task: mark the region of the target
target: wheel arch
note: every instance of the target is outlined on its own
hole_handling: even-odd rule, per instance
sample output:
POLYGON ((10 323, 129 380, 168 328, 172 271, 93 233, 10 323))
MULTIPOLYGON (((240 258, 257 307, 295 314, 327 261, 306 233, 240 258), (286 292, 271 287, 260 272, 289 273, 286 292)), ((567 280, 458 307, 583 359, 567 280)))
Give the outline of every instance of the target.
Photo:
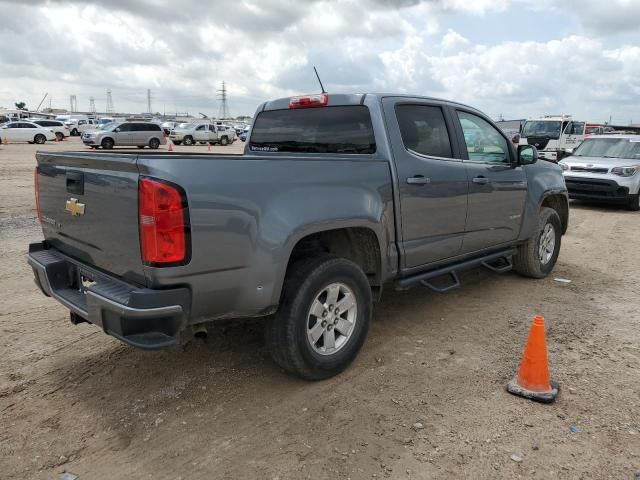
POLYGON ((563 236, 567 232, 569 219, 569 203, 566 194, 559 192, 547 192, 543 197, 540 204, 540 208, 545 207, 550 208, 556 211, 560 218, 562 226, 562 232, 563 236))
POLYGON ((357 264, 364 272, 372 289, 373 294, 376 299, 380 296, 384 280, 383 273, 386 264, 381 247, 382 243, 378 233, 371 225, 361 224, 354 224, 327 228, 319 228, 308 230, 287 242, 290 246, 286 260, 286 266, 279 282, 277 296, 280 297, 285 282, 292 265, 305 258, 316 255, 331 255, 347 259, 357 264))

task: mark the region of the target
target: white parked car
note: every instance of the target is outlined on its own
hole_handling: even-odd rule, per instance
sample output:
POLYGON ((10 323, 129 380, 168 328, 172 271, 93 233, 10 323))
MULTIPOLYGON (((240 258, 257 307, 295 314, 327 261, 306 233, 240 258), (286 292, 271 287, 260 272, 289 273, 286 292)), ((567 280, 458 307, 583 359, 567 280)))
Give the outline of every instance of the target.
POLYGON ((65 125, 62 121, 51 120, 41 119, 35 119, 31 122, 43 127, 48 128, 53 130, 56 137, 58 141, 62 141, 65 138, 70 136, 70 131, 69 127, 65 125))
POLYGON ((640 135, 601 135, 586 138, 571 156, 566 157, 558 163, 562 167, 569 198, 622 204, 635 211, 640 210, 640 135))
POLYGON ((34 123, 26 121, 17 121, 4 124, 0 127, 0 138, 4 139, 5 138, 10 142, 24 142, 42 144, 48 140, 52 142, 55 138, 55 132, 49 127, 42 127, 34 123))

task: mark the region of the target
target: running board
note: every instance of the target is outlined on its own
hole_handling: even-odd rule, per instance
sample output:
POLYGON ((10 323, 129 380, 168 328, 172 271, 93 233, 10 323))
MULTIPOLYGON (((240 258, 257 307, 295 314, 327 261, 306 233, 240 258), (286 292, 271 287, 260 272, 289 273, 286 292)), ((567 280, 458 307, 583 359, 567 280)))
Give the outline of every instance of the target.
POLYGON ((417 284, 421 284, 438 293, 443 293, 461 286, 458 275, 458 272, 479 266, 483 266, 492 271, 498 273, 506 272, 512 269, 511 257, 516 251, 514 248, 508 249, 457 263, 452 264, 448 266, 402 278, 396 283, 396 288, 402 290, 413 286, 417 284), (442 286, 432 281, 440 277, 447 277, 450 282, 442 286))

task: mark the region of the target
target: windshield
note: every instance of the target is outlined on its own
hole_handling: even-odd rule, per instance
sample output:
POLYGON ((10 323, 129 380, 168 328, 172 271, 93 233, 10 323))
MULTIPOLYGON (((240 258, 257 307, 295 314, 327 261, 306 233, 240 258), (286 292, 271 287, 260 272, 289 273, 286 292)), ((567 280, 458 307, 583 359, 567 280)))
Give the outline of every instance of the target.
POLYGON ((524 124, 521 137, 545 137, 551 139, 557 139, 560 137, 561 127, 561 121, 529 121, 524 124))
POLYGON ((636 160, 640 159, 640 138, 637 140, 632 140, 625 138, 591 138, 585 140, 574 152, 574 156, 581 157, 600 157, 609 158, 632 159, 636 160))
POLYGON ((376 149, 369 109, 365 106, 343 106, 276 110, 261 112, 257 118, 252 130, 250 147, 251 151, 281 152, 331 153, 354 154, 372 154, 376 149))

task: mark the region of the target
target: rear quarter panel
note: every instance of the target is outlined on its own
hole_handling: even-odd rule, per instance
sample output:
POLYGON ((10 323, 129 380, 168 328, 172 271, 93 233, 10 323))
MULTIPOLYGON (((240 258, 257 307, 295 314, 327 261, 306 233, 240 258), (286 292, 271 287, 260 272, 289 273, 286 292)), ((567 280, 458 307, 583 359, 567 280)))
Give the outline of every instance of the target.
POLYGON ((185 189, 190 209, 192 254, 188 265, 163 269, 144 267, 151 286, 189 284, 193 294, 192 321, 260 315, 272 312, 278 304, 290 253, 301 238, 315 232, 345 227, 368 227, 376 233, 381 249, 383 278, 396 269, 392 258, 395 250, 391 175, 388 161, 353 156, 349 158, 327 155, 320 157, 190 155, 186 156, 156 155, 149 154, 138 157, 139 174, 162 178, 180 185, 185 189))

